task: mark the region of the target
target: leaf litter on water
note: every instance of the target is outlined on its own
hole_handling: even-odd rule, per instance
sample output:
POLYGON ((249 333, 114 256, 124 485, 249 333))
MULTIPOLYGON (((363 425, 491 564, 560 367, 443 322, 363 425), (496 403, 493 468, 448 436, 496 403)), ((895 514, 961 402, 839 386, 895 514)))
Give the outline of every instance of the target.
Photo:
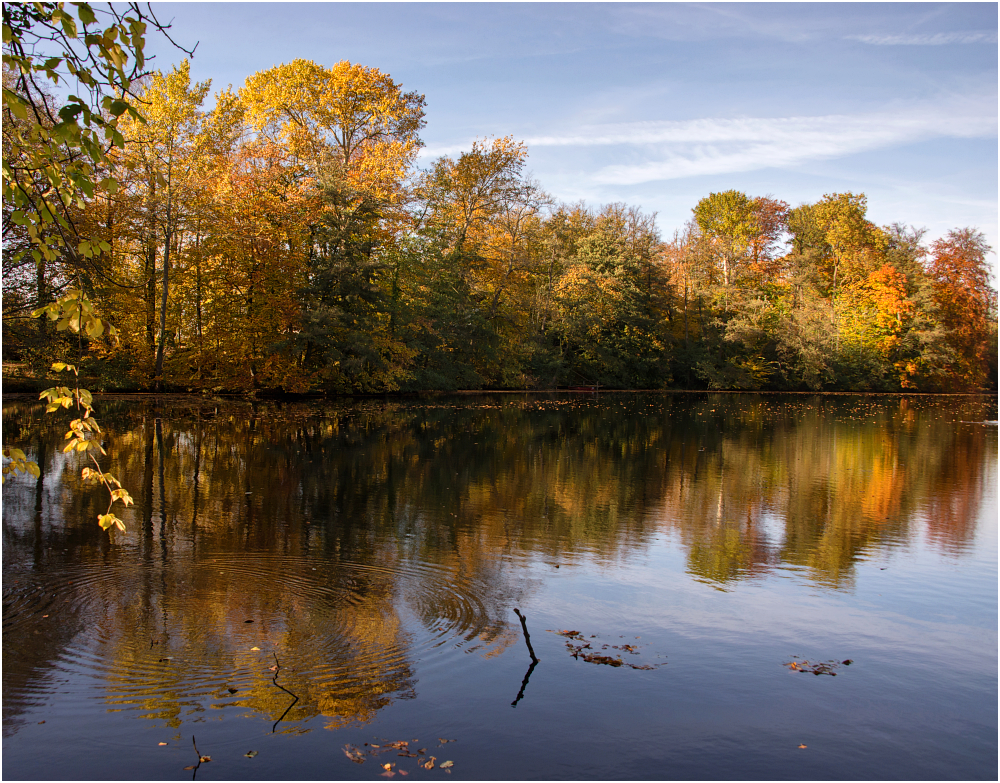
MULTIPOLYGON (((581 632, 574 630, 555 630, 549 629, 549 631, 567 638, 566 646, 573 658, 590 663, 610 666, 615 668, 624 667, 640 670, 651 670, 667 664, 664 662, 653 664, 638 664, 628 663, 622 659, 621 655, 609 655, 598 653, 588 639, 599 639, 595 633, 586 638, 581 632)), ((619 645, 601 644, 601 650, 616 650, 633 655, 639 655, 639 645, 623 643, 619 645)), ((617 638, 625 638, 623 635, 617 638)), ((636 640, 641 638, 636 636, 636 640)))

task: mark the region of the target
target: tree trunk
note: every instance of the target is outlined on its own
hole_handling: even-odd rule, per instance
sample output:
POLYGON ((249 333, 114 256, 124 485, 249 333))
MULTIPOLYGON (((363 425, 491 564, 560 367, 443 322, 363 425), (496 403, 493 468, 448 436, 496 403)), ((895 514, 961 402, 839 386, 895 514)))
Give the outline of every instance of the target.
POLYGON ((155 380, 155 390, 158 394, 163 389, 163 369, 166 335, 166 315, 169 291, 170 254, 172 239, 172 232, 169 228, 170 215, 169 198, 168 196, 167 223, 168 227, 164 235, 164 246, 160 314, 159 335, 154 372, 155 380))

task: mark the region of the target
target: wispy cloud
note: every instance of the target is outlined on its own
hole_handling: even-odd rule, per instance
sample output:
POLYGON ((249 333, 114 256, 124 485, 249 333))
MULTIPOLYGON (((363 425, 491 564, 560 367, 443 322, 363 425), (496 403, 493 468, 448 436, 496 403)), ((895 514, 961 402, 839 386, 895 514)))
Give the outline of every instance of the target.
MULTIPOLYGON (((998 132, 995 102, 992 111, 965 111, 953 106, 950 111, 920 109, 859 115, 721 120, 702 120, 680 123, 653 124, 661 127, 643 127, 596 135, 597 143, 627 143, 657 146, 659 154, 648 155, 649 160, 637 165, 609 165, 594 174, 595 181, 605 184, 635 184, 657 180, 771 168, 789 168, 814 160, 828 159, 938 137, 992 137, 998 132)), ((557 143, 569 140, 537 139, 534 144, 557 143)))
POLYGON ((874 34, 845 36, 849 40, 854 40, 873 45, 935 46, 961 44, 998 43, 998 36, 996 31, 968 31, 930 34, 910 34, 882 35, 874 34))
MULTIPOLYGON (((988 138, 997 136, 996 96, 968 97, 931 105, 919 104, 870 114, 772 118, 707 119, 673 122, 642 122, 587 126, 572 133, 525 138, 529 150, 548 148, 610 148, 604 158, 620 154, 637 163, 605 165, 585 178, 594 184, 632 185, 652 181, 771 168, 790 168, 812 161, 835 158, 929 139, 947 137, 988 138)), ((471 147, 471 143, 462 146, 436 147, 422 150, 422 158, 456 154, 471 147)))

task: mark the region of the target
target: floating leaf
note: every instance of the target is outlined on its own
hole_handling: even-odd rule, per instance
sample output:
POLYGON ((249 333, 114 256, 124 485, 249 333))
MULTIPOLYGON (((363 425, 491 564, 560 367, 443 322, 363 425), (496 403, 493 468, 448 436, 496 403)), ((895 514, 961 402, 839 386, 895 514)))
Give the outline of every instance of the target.
POLYGON ((210 756, 200 756, 200 762, 208 762, 212 761, 210 756))
POLYGON ((169 744, 166 742, 159 742, 158 745, 161 746, 165 746, 169 744))
POLYGON ((366 760, 363 751, 349 744, 345 745, 343 750, 346 756, 352 761, 359 764, 363 764, 366 760))
POLYGON ((804 749, 808 747, 804 744, 801 744, 797 747, 800 749, 804 749))
POLYGON ((244 754, 246 758, 254 758, 257 754, 258 756, 258 751, 254 750, 252 750, 244 754))
POLYGON ((449 760, 444 762, 440 765, 440 768, 444 769, 449 768, 453 766, 453 761, 449 760))

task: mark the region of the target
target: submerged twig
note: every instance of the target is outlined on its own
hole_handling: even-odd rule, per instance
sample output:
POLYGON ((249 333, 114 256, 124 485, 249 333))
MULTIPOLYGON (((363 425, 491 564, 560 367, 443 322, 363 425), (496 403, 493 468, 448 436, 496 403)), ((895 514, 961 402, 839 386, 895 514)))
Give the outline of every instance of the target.
POLYGON ((531 644, 529 635, 526 624, 526 617, 520 613, 519 609, 515 608, 514 609, 515 614, 519 617, 527 647, 532 660, 535 664, 539 661, 534 652, 531 644))
POLYGON ((277 683, 277 678, 280 671, 280 663, 277 658, 276 653, 272 653, 276 662, 276 667, 274 676, 271 683, 288 694, 293 696, 293 701, 286 709, 272 727, 272 733, 274 733, 278 724, 282 721, 299 699, 297 695, 277 683))

